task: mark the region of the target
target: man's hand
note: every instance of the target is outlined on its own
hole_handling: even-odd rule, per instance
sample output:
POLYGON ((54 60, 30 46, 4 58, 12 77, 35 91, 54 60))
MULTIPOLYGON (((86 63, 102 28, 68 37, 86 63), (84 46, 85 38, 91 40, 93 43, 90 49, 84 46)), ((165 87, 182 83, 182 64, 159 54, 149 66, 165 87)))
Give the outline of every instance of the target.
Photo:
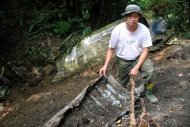
POLYGON ((106 72, 108 65, 109 62, 112 56, 114 49, 115 48, 108 48, 106 56, 106 58, 104 66, 99 70, 99 73, 102 77, 102 75, 105 76, 106 76, 106 72))
POLYGON ((108 67, 104 65, 99 71, 99 73, 102 77, 102 75, 105 76, 106 74, 107 68, 108 67))
POLYGON ((132 69, 129 74, 129 75, 133 76, 137 76, 139 71, 138 67, 134 66, 136 67, 132 68, 132 69))
POLYGON ((146 59, 148 55, 148 48, 143 48, 143 51, 139 58, 137 63, 132 69, 129 74, 129 75, 133 76, 137 76, 139 69, 146 59))

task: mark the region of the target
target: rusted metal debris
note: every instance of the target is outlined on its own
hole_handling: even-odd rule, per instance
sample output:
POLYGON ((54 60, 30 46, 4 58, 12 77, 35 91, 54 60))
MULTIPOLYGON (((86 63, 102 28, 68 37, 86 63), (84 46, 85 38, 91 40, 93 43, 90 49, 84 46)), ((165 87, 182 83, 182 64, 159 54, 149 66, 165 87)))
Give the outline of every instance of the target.
POLYGON ((119 84, 113 77, 114 76, 109 76, 106 78, 102 77, 96 80, 96 82, 91 85, 90 85, 83 90, 73 101, 60 111, 46 123, 45 123, 43 127, 58 127, 56 126, 63 127, 81 127, 79 126, 88 127, 108 127, 112 125, 117 119, 127 112, 129 112, 130 98, 130 93, 119 84))
POLYGON ((105 77, 101 77, 95 80, 88 86, 70 103, 62 109, 53 117, 49 121, 42 126, 45 127, 128 127, 126 126, 135 127, 148 127, 153 124, 155 127, 160 127, 158 123, 154 120, 146 110, 142 97, 140 100, 136 98, 134 93, 135 81, 131 79, 131 93, 122 86, 115 80, 113 76, 109 75, 111 76, 105 77), (142 109, 142 113, 140 116, 141 107, 142 109), (135 111, 139 109, 139 111, 135 111))

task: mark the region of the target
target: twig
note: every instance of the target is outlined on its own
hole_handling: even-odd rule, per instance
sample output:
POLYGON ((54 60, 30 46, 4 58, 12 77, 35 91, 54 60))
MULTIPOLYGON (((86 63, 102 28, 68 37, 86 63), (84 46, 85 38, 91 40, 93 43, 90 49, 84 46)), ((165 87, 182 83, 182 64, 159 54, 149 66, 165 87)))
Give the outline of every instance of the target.
POLYGON ((160 127, 160 126, 155 119, 151 117, 151 116, 147 111, 145 107, 144 101, 143 98, 140 98, 140 100, 143 112, 142 113, 140 116, 140 120, 139 127, 149 127, 150 122, 156 127, 160 127))
POLYGON ((135 111, 134 105, 135 101, 135 82, 133 78, 131 76, 130 80, 131 84, 131 95, 130 93, 131 97, 130 108, 130 127, 136 127, 135 111))

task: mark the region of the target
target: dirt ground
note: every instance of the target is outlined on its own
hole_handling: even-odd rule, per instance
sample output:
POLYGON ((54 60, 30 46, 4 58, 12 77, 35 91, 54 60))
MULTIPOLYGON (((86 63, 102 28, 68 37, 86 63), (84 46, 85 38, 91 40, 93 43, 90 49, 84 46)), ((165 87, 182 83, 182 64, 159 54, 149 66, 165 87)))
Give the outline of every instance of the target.
MULTIPOLYGON (((51 80, 53 77, 53 75, 46 78, 40 82, 37 86, 31 87, 27 86, 23 88, 21 85, 15 84, 15 87, 10 88, 10 94, 7 102, 2 103, 3 108, 4 107, 0 113, 0 127, 37 127, 41 126, 57 113, 61 109, 73 100, 91 81, 99 76, 97 73, 100 67, 101 66, 89 68, 85 71, 79 74, 77 74, 65 80, 58 83, 52 83, 51 80)), ((154 92, 160 101, 156 104, 151 104, 145 97, 145 103, 147 111, 157 120, 162 127, 190 127, 190 61, 190 41, 181 41, 179 45, 175 45, 169 46, 165 48, 161 51, 155 53, 151 53, 151 58, 155 64, 155 69, 157 81, 157 85, 154 92)), ((109 67, 110 73, 114 73, 114 65, 109 67)))

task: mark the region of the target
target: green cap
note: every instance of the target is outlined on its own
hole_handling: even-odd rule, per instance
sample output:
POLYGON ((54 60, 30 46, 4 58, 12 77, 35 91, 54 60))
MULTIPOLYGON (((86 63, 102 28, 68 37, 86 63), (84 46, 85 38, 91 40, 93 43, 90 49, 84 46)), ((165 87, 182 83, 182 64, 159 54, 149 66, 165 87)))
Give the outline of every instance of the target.
POLYGON ((125 8, 125 12, 120 15, 125 16, 130 13, 135 12, 139 14, 141 17, 142 13, 141 10, 137 5, 131 4, 129 5, 125 8))

